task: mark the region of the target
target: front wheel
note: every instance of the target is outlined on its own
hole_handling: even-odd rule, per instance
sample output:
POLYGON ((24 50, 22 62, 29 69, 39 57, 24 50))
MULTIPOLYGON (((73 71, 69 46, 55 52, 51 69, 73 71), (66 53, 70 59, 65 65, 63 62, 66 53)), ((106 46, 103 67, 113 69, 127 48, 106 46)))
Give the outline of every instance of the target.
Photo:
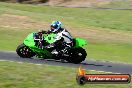
POLYGON ((17 53, 20 57, 25 58, 30 58, 34 56, 35 56, 35 54, 30 48, 23 44, 22 44, 18 46, 16 50, 17 53))
POLYGON ((87 55, 86 51, 84 50, 86 49, 84 49, 80 47, 81 48, 74 48, 69 51, 69 56, 70 56, 67 60, 68 62, 78 64, 85 60, 85 59, 87 55))

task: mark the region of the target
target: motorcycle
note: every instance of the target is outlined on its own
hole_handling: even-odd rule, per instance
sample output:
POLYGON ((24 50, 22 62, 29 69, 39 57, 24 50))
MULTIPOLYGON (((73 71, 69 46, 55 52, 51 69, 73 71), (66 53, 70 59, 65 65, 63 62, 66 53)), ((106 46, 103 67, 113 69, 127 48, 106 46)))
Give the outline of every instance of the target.
POLYGON ((38 44, 38 46, 36 46, 34 39, 34 32, 32 33, 30 33, 25 39, 22 45, 21 43, 17 48, 16 51, 19 56, 23 58, 31 58, 35 56, 39 58, 48 59, 52 59, 59 60, 63 58, 68 62, 70 63, 74 63, 76 64, 80 63, 85 60, 85 59, 87 55, 86 51, 84 50, 86 49, 81 48, 85 45, 87 45, 87 41, 83 39, 79 38, 73 38, 73 46, 69 49, 71 50, 69 50, 62 55, 64 57, 60 57, 56 54, 58 53, 53 52, 55 53, 52 52, 56 49, 52 50, 54 49, 47 49, 43 48, 42 50, 42 45, 45 46, 49 44, 55 43, 54 42, 56 34, 53 33, 49 34, 45 34, 43 37, 43 41, 44 39, 43 45, 40 41, 38 44), (40 45, 41 47, 41 48, 39 47, 40 45))

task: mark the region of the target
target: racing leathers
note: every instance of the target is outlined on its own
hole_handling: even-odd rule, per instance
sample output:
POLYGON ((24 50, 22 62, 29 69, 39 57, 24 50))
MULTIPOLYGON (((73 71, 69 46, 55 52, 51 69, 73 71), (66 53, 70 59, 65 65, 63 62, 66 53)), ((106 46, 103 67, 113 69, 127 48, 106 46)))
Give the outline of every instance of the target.
MULTIPOLYGON (((66 29, 62 28, 58 29, 56 32, 52 31, 52 29, 47 31, 46 33, 46 31, 42 31, 37 33, 39 35, 40 33, 40 36, 42 36, 42 34, 46 34, 55 33, 56 35, 55 39, 53 44, 50 44, 46 46, 43 47, 47 49, 54 48, 56 48, 54 49, 58 52, 58 56, 60 56, 68 50, 73 46, 73 39, 71 35, 66 29)), ((37 37, 33 39, 36 41, 38 41, 37 38, 37 37)), ((41 37, 39 37, 41 38, 43 37, 41 37)), ((42 47, 41 45, 40 47, 42 47)))
MULTIPOLYGON (((55 33, 56 35, 55 39, 53 44, 48 45, 48 46, 52 45, 51 46, 53 45, 58 53, 59 55, 60 53, 60 55, 64 53, 72 47, 73 43, 73 39, 71 35, 66 29, 62 28, 61 28, 55 32, 52 32, 52 30, 50 30, 46 33, 55 33)), ((46 45, 46 47, 47 47, 47 46, 46 45)))

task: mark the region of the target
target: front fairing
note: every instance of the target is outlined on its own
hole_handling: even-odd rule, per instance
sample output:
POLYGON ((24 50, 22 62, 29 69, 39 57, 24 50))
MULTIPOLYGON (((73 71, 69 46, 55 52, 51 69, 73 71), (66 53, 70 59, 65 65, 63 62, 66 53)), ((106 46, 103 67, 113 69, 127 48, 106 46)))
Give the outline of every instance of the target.
POLYGON ((31 33, 25 38, 24 43, 24 44, 30 48, 30 49, 39 54, 44 54, 48 56, 50 59, 52 57, 51 53, 45 49, 41 49, 41 48, 35 46, 34 37, 34 33, 31 33))
MULTIPOLYGON (((27 46, 31 47, 36 48, 34 40, 34 33, 30 33, 26 38, 24 41, 24 44, 27 46)), ((56 34, 52 34, 54 33, 50 34, 46 34, 48 35, 44 34, 43 37, 45 41, 46 39, 46 42, 50 44, 55 42, 54 39, 55 41, 56 34)))
POLYGON ((25 39, 24 42, 25 45, 29 47, 36 48, 38 47, 35 46, 34 37, 33 39, 34 33, 30 33, 25 39))

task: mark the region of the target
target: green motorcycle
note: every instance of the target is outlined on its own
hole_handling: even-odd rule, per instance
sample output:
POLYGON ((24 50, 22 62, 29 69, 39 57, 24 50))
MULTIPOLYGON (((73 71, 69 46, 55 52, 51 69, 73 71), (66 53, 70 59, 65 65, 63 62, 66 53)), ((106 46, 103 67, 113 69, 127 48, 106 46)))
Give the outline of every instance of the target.
MULTIPOLYGON (((16 50, 17 53, 20 57, 25 58, 30 58, 35 56, 39 58, 47 59, 51 59, 60 60, 62 58, 66 58, 64 59, 68 62, 77 64, 80 63, 85 60, 85 59, 87 55, 86 51, 81 47, 87 44, 87 41, 83 39, 79 38, 74 38, 73 41, 73 46, 69 49, 71 50, 69 50, 62 55, 64 56, 60 58, 57 56, 58 55, 54 53, 53 55, 52 51, 54 51, 50 49, 50 50, 44 48, 44 49, 41 48, 35 45, 34 37, 34 33, 30 33, 26 38, 24 41, 24 43, 18 46, 16 50)), ((56 36, 57 35, 52 33, 50 34, 46 34, 43 36, 43 40, 45 40, 44 44, 42 45, 50 44, 54 43, 54 40, 56 36)))

